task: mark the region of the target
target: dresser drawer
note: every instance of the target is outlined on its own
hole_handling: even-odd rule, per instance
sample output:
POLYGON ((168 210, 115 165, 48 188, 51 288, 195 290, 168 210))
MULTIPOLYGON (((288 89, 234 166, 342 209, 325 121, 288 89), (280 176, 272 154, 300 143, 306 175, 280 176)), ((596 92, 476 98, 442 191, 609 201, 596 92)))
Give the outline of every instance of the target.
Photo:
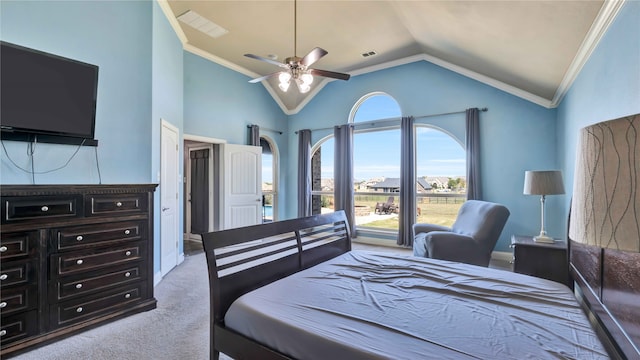
POLYGON ((147 226, 145 221, 132 221, 130 222, 121 222, 102 224, 52 229, 52 238, 55 242, 54 247, 57 250, 70 250, 98 246, 108 245, 118 242, 126 242, 137 241, 147 237, 147 226))
POLYGON ((143 213, 148 211, 148 198, 146 193, 141 193, 139 194, 121 194, 107 195, 103 194, 97 195, 87 195, 85 200, 87 216, 126 213, 143 213))
POLYGON ((0 312, 4 318, 4 316, 35 308, 37 305, 37 285, 25 285, 11 288, 3 289, 0 298, 0 312))
POLYGON ((58 303, 50 307, 50 324, 55 327, 66 326, 78 322, 86 320, 122 309, 126 309, 130 303, 139 301, 146 292, 146 283, 138 282, 118 289, 105 292, 90 297, 58 303))
POLYGON ((0 286, 3 290, 10 286, 16 286, 22 284, 26 284, 30 282, 37 282, 37 264, 35 260, 25 260, 23 261, 10 261, 12 262, 3 261, 0 264, 0 286))
POLYGON ((138 242, 125 247, 111 248, 98 251, 81 251, 70 253, 57 254, 51 255, 51 276, 54 277, 74 274, 118 265, 140 261, 147 258, 147 250, 145 242, 138 242))
POLYGON ((12 316, 2 317, 2 321, 0 329, 0 341, 3 348, 7 345, 18 340, 37 334, 38 331, 37 310, 35 310, 17 314, 12 316))
POLYGON ((36 255, 37 249, 38 231, 32 231, 29 232, 2 233, 0 236, 0 259, 4 262, 10 260, 25 259, 32 255, 36 255))
POLYGON ((82 209, 77 208, 82 205, 82 196, 40 196, 36 198, 22 197, 6 197, 2 198, 2 223, 10 223, 18 221, 47 218, 76 217, 82 214, 82 209))
POLYGON ((138 265, 128 267, 123 267, 90 276, 85 276, 65 277, 57 281, 51 282, 50 301, 55 302, 100 291, 119 286, 123 286, 129 283, 136 282, 147 277, 144 265, 138 265))

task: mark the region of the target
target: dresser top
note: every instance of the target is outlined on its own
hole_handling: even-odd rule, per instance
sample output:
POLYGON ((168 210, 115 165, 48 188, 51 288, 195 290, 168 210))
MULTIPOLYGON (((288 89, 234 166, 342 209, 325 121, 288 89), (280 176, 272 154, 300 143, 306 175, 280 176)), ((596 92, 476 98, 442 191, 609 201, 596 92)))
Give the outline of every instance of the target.
POLYGON ((11 196, 31 196, 52 195, 75 194, 110 194, 129 193, 154 191, 158 184, 109 184, 105 185, 101 184, 97 185, 80 184, 60 185, 0 185, 0 192, 2 197, 11 196))

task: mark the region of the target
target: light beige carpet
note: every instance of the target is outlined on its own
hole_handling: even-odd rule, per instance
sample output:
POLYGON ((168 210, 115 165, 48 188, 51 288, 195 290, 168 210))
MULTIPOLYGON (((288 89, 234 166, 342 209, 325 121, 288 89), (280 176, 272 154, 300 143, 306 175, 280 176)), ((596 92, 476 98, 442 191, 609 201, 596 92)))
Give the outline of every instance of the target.
MULTIPOLYGON (((111 360, 116 359, 147 360, 169 359, 192 360, 209 358, 209 289, 207 268, 204 253, 186 257, 184 261, 163 278, 153 291, 159 305, 156 309, 131 316, 33 350, 12 358, 18 360, 111 360)), ((221 356, 221 359, 229 360, 229 357, 221 356)))

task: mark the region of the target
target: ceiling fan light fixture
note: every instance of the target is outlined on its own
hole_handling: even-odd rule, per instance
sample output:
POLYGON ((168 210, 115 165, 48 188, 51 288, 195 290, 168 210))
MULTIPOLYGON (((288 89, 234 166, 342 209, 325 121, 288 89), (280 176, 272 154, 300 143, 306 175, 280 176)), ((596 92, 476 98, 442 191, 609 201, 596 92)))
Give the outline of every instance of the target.
POLYGON ((279 87, 283 92, 287 92, 288 89, 290 85, 291 84, 287 81, 288 82, 280 82, 279 87))
POLYGON ((310 90, 310 84, 305 82, 300 78, 296 78, 295 81, 298 88, 299 92, 303 94, 309 92, 310 90))
POLYGON ((305 73, 300 76, 302 77, 300 77, 304 84, 310 85, 313 81, 313 76, 309 73, 305 73))
POLYGON ((291 78, 291 74, 288 72, 284 72, 284 71, 279 74, 279 79, 280 83, 287 83, 289 82, 291 78))

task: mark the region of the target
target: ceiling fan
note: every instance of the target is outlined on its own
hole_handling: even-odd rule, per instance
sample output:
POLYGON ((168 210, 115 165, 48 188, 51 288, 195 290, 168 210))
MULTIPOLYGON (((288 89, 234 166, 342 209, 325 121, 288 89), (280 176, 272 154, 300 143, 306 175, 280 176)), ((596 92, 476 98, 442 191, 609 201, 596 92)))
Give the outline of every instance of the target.
POLYGON ((288 57, 282 62, 252 54, 245 54, 244 56, 269 63, 286 69, 250 80, 249 83, 257 83, 272 77, 278 76, 280 89, 285 92, 288 90, 291 80, 295 82, 301 94, 310 91, 310 86, 313 81, 313 76, 318 76, 332 78, 342 80, 347 80, 351 77, 349 74, 317 69, 308 68, 314 63, 329 53, 320 47, 313 48, 308 54, 301 58, 296 56, 297 36, 296 32, 297 24, 296 20, 297 1, 294 0, 294 56, 288 57))

